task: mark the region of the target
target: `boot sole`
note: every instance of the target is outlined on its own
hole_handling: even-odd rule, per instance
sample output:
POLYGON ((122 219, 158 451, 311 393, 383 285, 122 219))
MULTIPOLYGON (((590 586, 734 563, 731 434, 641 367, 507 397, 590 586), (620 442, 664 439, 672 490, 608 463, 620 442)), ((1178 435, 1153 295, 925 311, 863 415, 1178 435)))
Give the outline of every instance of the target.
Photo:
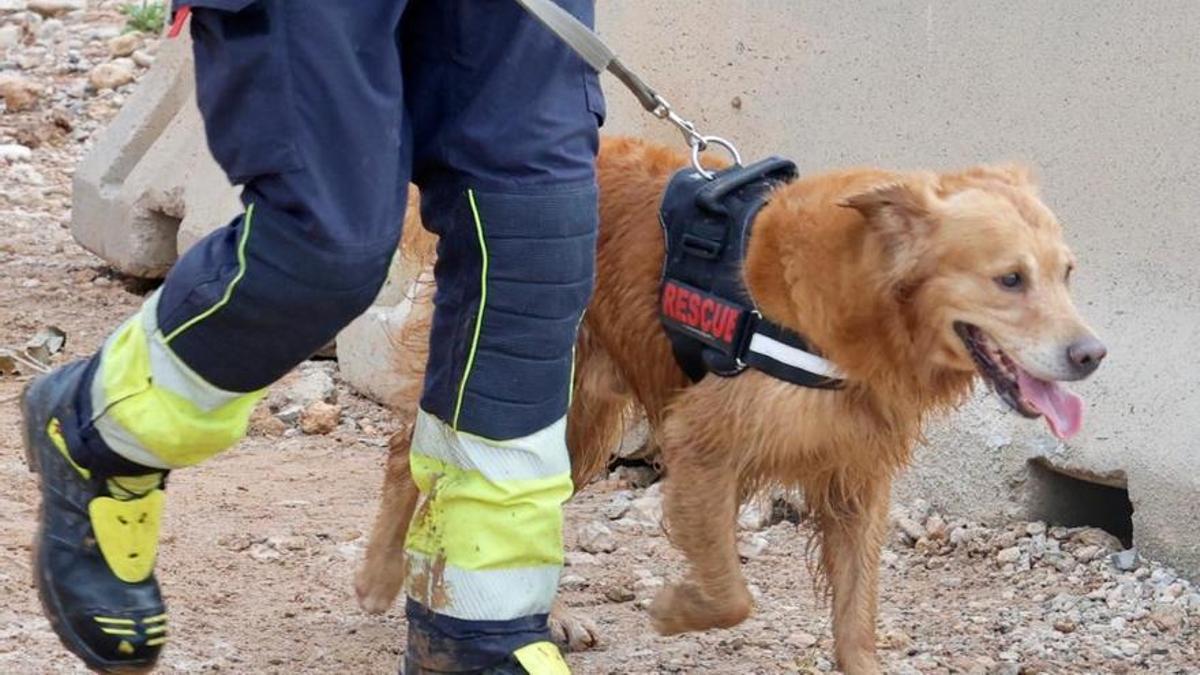
POLYGON ((33 382, 29 382, 22 391, 20 398, 24 447, 27 466, 30 472, 38 476, 38 485, 42 503, 39 507, 38 529, 33 542, 31 554, 31 566, 33 578, 44 613, 55 633, 64 647, 78 658, 92 671, 106 675, 138 675, 152 671, 156 664, 134 665, 111 662, 95 655, 75 633, 67 622, 61 620, 61 610, 52 590, 42 579, 40 559, 40 544, 43 534, 45 496, 40 464, 34 441, 33 434, 37 433, 33 417, 27 405, 26 399, 33 382))

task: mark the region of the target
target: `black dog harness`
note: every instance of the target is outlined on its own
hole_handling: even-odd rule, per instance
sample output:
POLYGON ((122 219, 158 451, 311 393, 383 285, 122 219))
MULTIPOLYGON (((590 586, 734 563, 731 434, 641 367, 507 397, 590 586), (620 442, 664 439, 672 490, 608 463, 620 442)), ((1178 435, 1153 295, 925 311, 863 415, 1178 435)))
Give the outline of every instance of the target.
POLYGON ((795 179, 798 171, 792 161, 774 157, 746 166, 734 166, 716 173, 710 181, 694 169, 684 169, 673 176, 662 199, 660 218, 666 241, 666 257, 660 295, 660 315, 679 365, 694 383, 710 372, 723 377, 737 376, 750 367, 796 385, 829 390, 843 385, 838 368, 818 355, 803 337, 765 318, 758 310, 742 279, 742 265, 746 254, 753 221, 774 188, 795 179))

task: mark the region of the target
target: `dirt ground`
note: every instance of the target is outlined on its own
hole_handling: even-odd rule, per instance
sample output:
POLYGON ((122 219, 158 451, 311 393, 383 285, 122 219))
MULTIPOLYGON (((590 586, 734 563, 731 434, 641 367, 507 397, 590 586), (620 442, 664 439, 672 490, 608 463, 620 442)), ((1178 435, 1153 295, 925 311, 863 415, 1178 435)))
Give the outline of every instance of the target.
MULTIPOLYGON (((366 617, 355 605, 351 582, 374 512, 388 434, 396 425, 388 412, 334 382, 342 420, 332 432, 308 436, 284 421, 261 425, 240 447, 201 467, 173 474, 158 572, 172 613, 172 630, 159 672, 312 673, 395 673, 404 642, 402 613, 366 617)), ((885 554, 880 605, 880 655, 889 673, 1200 673, 1200 593, 1170 570, 1128 554, 1120 566, 1109 557, 1121 546, 1099 531, 1057 529, 1038 522, 986 528, 916 504, 895 509, 899 527, 885 554)), ((110 43, 124 22, 111 2, 92 2, 90 9, 48 18, 0 9, 0 32, 17 25, 18 43, 0 47, 0 76, 14 75, 43 88, 29 109, 0 108, 0 146, 23 145, 0 159, 0 347, 21 348, 42 326, 57 325, 69 336, 56 364, 92 353, 115 324, 135 310, 153 284, 121 277, 75 244, 69 233, 71 171, 91 140, 134 85, 99 91, 86 83, 93 69, 112 60, 110 43)), ((744 533, 745 572, 760 603, 754 616, 736 629, 670 638, 653 635, 644 607, 657 588, 682 574, 682 564, 657 525, 657 489, 631 489, 620 476, 597 484, 572 501, 567 510, 569 554, 563 581, 565 602, 596 620, 601 632, 600 647, 567 657, 577 673, 770 673, 831 671, 831 641, 827 606, 815 595, 804 563, 805 526, 748 513, 744 533)), ((16 399, 29 374, 0 377, 0 674, 84 672, 59 645, 41 612, 31 583, 30 554, 38 497, 20 452, 16 399)), ((153 55, 154 39, 145 40, 141 62, 153 55)), ((315 364, 310 370, 334 372, 332 364, 315 364)))

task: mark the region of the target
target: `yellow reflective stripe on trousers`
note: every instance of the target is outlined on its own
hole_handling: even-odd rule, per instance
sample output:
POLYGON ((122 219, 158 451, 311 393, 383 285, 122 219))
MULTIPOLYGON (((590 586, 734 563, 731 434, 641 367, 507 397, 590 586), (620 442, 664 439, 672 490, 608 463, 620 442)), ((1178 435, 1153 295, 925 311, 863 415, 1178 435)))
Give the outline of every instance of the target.
POLYGON ((239 240, 237 252, 238 270, 226 288, 220 300, 203 312, 187 321, 162 339, 167 345, 178 336, 190 328, 216 312, 228 303, 236 287, 244 277, 247 267, 246 250, 252 227, 254 211, 254 206, 252 203, 247 209, 243 219, 241 236, 239 240))
POLYGON ((138 464, 163 469, 173 469, 198 463, 231 446, 244 436, 250 414, 266 390, 249 393, 228 392, 209 384, 172 353, 157 326, 157 303, 160 295, 156 291, 138 313, 119 328, 105 344, 91 391, 94 423, 104 440, 114 452, 138 464))
POLYGON ((409 568, 406 583, 409 596, 438 613, 471 620, 505 620, 549 611, 562 562, 562 505, 573 491, 565 439, 565 419, 526 437, 504 441, 493 441, 454 431, 450 425, 424 411, 418 412, 410 461, 413 479, 423 495, 410 525, 406 547, 409 568))
POLYGON ((409 596, 437 613, 465 620, 508 620, 549 612, 558 583, 561 569, 559 565, 492 570, 465 570, 425 554, 409 551, 406 560, 406 586, 409 596))
POLYGON ((444 556, 448 563, 467 570, 510 568, 562 564, 562 528, 561 505, 572 493, 570 473, 544 478, 490 482, 481 472, 461 469, 413 451, 410 456, 413 477, 424 497, 415 514, 408 534, 407 549, 432 556, 444 556))
POLYGON ((475 224, 481 259, 480 286, 480 295, 479 302, 470 349, 459 386, 453 418, 451 426, 457 431, 467 385, 473 366, 478 347, 487 302, 488 284, 489 253, 486 244, 483 225, 473 190, 468 190, 467 195, 475 224))

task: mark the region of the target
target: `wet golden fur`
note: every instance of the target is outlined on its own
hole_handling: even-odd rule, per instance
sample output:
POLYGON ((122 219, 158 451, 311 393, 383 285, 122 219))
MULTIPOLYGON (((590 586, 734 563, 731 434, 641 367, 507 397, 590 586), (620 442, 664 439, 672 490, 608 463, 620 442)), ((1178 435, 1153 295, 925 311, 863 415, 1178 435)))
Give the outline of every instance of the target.
MULTIPOLYGON (((579 337, 575 393, 567 424, 575 484, 581 489, 603 470, 620 438, 626 413, 634 405, 646 414, 666 466, 664 514, 674 543, 686 554, 691 568, 685 579, 662 590, 649 610, 655 629, 665 634, 735 625, 747 617, 753 606, 734 545, 738 504, 765 486, 800 487, 818 533, 819 567, 831 591, 837 662, 848 673, 878 673, 875 651, 876 580, 893 476, 909 462, 926 418, 960 403, 971 389, 977 370, 952 326, 956 320, 976 324, 1044 377, 1056 379, 1057 354, 1069 340, 1087 333, 1065 290, 1071 258, 1054 217, 1040 201, 1026 171, 1012 167, 982 167, 946 174, 855 169, 806 177, 778 189, 757 217, 745 266, 745 283, 766 316, 805 335, 844 371, 847 387, 838 391, 804 389, 752 371, 735 378, 708 377, 692 385, 677 367, 657 317, 663 241, 657 218, 658 201, 670 175, 687 163, 683 155, 630 138, 605 141, 598 164, 601 198, 596 290, 579 337), (1016 268, 1038 282, 1020 296, 998 288, 993 279, 1016 268)), ((380 612, 401 589, 403 538, 417 495, 407 471, 407 437, 393 439, 381 511, 357 585, 364 607, 380 612)), ((425 301, 405 332, 411 351, 403 369, 419 363, 430 309, 425 301)))

